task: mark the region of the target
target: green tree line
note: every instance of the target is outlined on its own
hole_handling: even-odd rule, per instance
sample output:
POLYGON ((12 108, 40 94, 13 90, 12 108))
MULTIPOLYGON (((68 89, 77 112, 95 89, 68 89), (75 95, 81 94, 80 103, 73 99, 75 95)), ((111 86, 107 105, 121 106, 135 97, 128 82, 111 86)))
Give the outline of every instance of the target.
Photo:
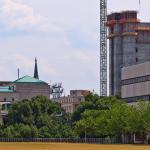
POLYGON ((36 97, 31 100, 25 100, 18 102, 14 103, 11 107, 9 111, 7 119, 5 124, 1 126, 0 131, 0 137, 19 138, 53 138, 70 137, 74 137, 74 133, 71 127, 71 119, 69 115, 69 114, 64 113, 66 112, 61 108, 59 104, 55 102, 48 99, 48 98, 41 96, 37 96, 39 97, 36 97))
POLYGON ((86 97, 84 102, 82 102, 73 114, 69 114, 64 111, 59 104, 45 97, 41 96, 36 97, 31 100, 25 100, 18 102, 14 103, 10 108, 5 124, 0 126, 0 137, 19 138, 57 138, 88 137, 112 137, 126 135, 132 135, 137 133, 146 134, 150 133, 150 102, 139 102, 134 105, 130 105, 126 103, 118 97, 100 97, 95 94, 91 94, 86 97))
POLYGON ((125 103, 124 101, 117 97, 100 97, 96 95, 92 94, 87 97, 85 102, 82 103, 73 114, 73 119, 75 119, 75 128, 76 134, 77 132, 79 136, 83 136, 92 137, 108 137, 106 136, 112 137, 123 136, 127 135, 133 137, 134 134, 140 134, 145 135, 150 134, 150 103, 148 102, 141 101, 133 105, 125 103))

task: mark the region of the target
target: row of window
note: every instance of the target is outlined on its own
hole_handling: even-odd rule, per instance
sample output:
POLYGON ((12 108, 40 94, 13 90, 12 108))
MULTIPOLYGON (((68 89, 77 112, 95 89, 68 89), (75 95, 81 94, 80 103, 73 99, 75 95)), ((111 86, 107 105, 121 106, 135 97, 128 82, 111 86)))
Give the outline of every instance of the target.
POLYGON ((5 103, 7 101, 14 101, 16 99, 12 98, 4 98, 5 103))
POLYGON ((124 80, 122 81, 122 85, 126 85, 138 83, 143 82, 150 81, 150 75, 146 75, 148 76, 144 76, 130 79, 124 80))
POLYGON ((61 101, 62 105, 64 103, 70 103, 79 102, 79 103, 83 100, 80 98, 65 98, 62 100, 61 101))
POLYGON ((4 110, 9 110, 11 106, 11 104, 2 104, 1 108, 2 107, 1 109, 4 110))
POLYGON ((68 106, 63 106, 63 108, 67 111, 65 112, 69 112, 73 111, 73 105, 66 105, 68 106))
POLYGON ((134 97, 124 98, 125 101, 129 103, 136 102, 140 100, 142 100, 149 101, 150 99, 150 95, 146 95, 144 96, 140 96, 134 97))

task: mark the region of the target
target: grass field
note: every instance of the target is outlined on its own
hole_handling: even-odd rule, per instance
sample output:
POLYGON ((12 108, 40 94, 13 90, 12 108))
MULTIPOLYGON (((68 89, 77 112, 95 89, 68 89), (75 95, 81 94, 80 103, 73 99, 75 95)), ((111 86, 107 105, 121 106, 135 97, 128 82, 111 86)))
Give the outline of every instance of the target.
POLYGON ((150 150, 150 146, 134 145, 98 145, 82 144, 67 144, 61 143, 63 144, 53 143, 0 143, 0 150, 150 150))

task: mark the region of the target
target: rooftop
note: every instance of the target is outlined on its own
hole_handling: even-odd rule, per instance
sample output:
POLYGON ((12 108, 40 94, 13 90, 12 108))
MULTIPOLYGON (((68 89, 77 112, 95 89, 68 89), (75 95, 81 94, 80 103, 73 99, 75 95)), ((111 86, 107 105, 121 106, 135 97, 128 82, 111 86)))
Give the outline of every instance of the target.
POLYGON ((0 93, 10 93, 14 92, 14 89, 10 86, 0 86, 0 93))
POLYGON ((23 77, 18 79, 12 82, 15 83, 46 83, 44 81, 34 78, 30 76, 25 76, 23 77))

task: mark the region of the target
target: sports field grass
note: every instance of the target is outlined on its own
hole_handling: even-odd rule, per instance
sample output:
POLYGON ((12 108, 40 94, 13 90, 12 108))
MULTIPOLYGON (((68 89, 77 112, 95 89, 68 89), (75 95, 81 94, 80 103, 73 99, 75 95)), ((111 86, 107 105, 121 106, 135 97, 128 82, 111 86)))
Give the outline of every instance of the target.
POLYGON ((67 144, 61 143, 63 144, 53 143, 0 143, 0 150, 150 150, 150 146, 138 145, 100 145, 84 144, 67 144))

